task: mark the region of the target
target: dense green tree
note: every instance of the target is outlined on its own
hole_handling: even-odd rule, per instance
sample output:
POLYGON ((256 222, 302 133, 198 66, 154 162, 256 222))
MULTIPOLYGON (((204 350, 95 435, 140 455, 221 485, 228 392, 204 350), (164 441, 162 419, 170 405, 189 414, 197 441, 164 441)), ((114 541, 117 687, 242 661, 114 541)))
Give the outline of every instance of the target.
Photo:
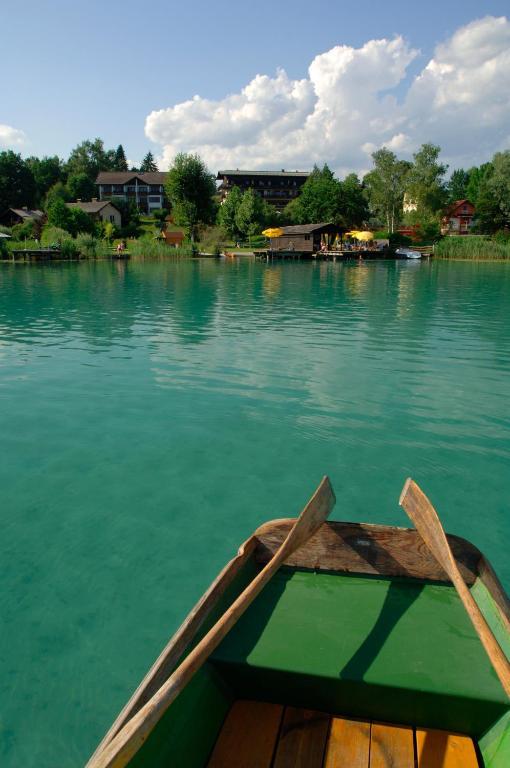
POLYGON ((367 200, 364 188, 358 177, 355 173, 350 173, 341 183, 341 213, 345 226, 351 228, 362 227, 369 218, 369 212, 367 200))
POLYGON ((393 152, 386 148, 382 148, 372 154, 374 169, 364 176, 364 184, 367 191, 370 208, 372 212, 383 220, 389 233, 393 233, 402 217, 403 209, 403 202, 407 179, 411 164, 405 161, 399 160, 393 152))
POLYGON ((160 229, 164 229, 165 225, 166 219, 169 213, 168 209, 164 208, 156 209, 152 210, 152 215, 156 220, 160 229))
POLYGON ((367 220, 369 212, 364 188, 356 174, 350 174, 342 182, 337 179, 326 164, 321 170, 316 166, 303 186, 300 196, 291 202, 285 209, 285 214, 295 223, 317 223, 323 221, 333 222, 341 226, 350 227, 360 226, 367 220))
POLYGON ((282 217, 282 213, 272 204, 263 199, 262 200, 262 223, 264 227, 274 227, 282 225, 284 222, 284 217, 282 217))
POLYGON ((22 159, 21 155, 9 150, 0 153, 0 214, 10 207, 19 207, 23 206, 34 207, 36 200, 36 182, 32 171, 27 163, 22 159))
POLYGON ((63 163, 58 156, 45 156, 42 158, 32 156, 26 159, 26 163, 33 174, 36 186, 36 205, 41 206, 50 188, 60 181, 65 179, 63 163))
POLYGON ((475 207, 475 209, 478 205, 478 200, 480 189, 487 177, 492 171, 493 167, 491 161, 478 167, 473 167, 468 171, 469 179, 466 191, 466 196, 475 207))
POLYGON ((71 211, 62 198, 56 197, 49 205, 47 211, 47 220, 49 225, 70 232, 71 218, 71 211))
POLYGON ((301 189, 301 194, 286 207, 285 214, 289 216, 294 223, 299 224, 326 222, 343 223, 342 212, 342 204, 343 198, 341 185, 326 164, 320 170, 316 165, 301 189))
POLYGON ((124 149, 120 143, 114 153, 113 166, 112 170, 119 171, 128 171, 128 165, 124 149))
POLYGON ((215 215, 215 209, 214 196, 216 192, 214 177, 210 174, 201 158, 196 154, 179 153, 175 158, 173 166, 168 174, 166 185, 166 193, 172 207, 172 212, 175 223, 185 228, 187 236, 194 242, 198 235, 198 229, 201 224, 209 224, 213 222, 215 215))
POLYGON ((140 226, 140 213, 135 202, 131 200, 127 202, 124 198, 118 197, 112 197, 111 202, 117 207, 121 214, 122 230, 122 236, 127 237, 138 237, 140 226))
POLYGON ((444 208, 448 197, 447 189, 444 179, 448 166, 439 162, 440 147, 430 143, 426 143, 413 155, 414 161, 406 178, 406 195, 411 203, 415 204, 418 212, 427 215, 438 213, 444 208))
POLYGON ((80 233, 95 233, 95 224, 92 218, 84 211, 77 207, 75 207, 70 209, 71 216, 70 223, 70 232, 74 237, 80 233))
POLYGON ((66 231, 75 237, 78 233, 85 232, 93 232, 95 228, 94 223, 90 216, 78 207, 74 207, 70 208, 61 198, 56 198, 48 208, 47 215, 49 225, 66 231))
POLYGON ((236 242, 241 234, 236 220, 237 214, 243 195, 239 186, 233 186, 219 207, 217 218, 219 226, 236 242))
POLYGON ((140 168, 140 172, 157 172, 158 168, 153 155, 149 150, 145 156, 142 161, 140 168))
POLYGON ((497 153, 491 162, 481 167, 478 181, 475 226, 480 232, 491 234, 510 226, 510 151, 497 153))
POLYGON ((86 201, 90 201, 96 194, 96 184, 86 173, 81 172, 70 175, 67 182, 67 189, 70 199, 75 201, 79 199, 86 201))
POLYGON ((468 198, 468 187, 470 175, 469 172, 463 169, 455 169, 453 172, 447 184, 448 196, 448 200, 451 204, 456 201, 468 198))
POLYGON ((44 203, 44 210, 48 210, 49 206, 57 199, 61 199, 65 201, 70 201, 70 195, 66 185, 61 181, 59 181, 51 187, 48 191, 44 203))
POLYGON ((66 170, 69 175, 84 173, 94 182, 99 171, 104 171, 113 170, 115 159, 115 152, 111 150, 106 151, 104 147, 104 143, 99 137, 92 141, 88 140, 82 142, 76 147, 72 151, 66 164, 66 170))
POLYGON ((488 187, 494 198, 504 220, 506 224, 510 224, 510 150, 496 153, 492 161, 493 170, 488 180, 488 187))
POLYGON ((243 194, 236 211, 235 220, 237 229, 243 238, 249 238, 258 232, 263 228, 265 215, 264 202, 261 197, 257 195, 253 189, 249 188, 243 194))

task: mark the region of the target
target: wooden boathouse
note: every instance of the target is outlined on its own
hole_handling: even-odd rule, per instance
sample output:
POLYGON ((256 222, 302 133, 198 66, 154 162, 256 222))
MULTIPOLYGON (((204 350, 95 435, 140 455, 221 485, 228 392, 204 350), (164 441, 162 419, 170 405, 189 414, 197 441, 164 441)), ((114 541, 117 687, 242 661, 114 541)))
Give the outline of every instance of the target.
POLYGON ((327 222, 325 223, 296 225, 281 227, 281 236, 270 238, 270 250, 276 253, 281 252, 296 252, 296 254, 312 256, 323 248, 328 251, 332 249, 337 237, 342 236, 346 230, 332 223, 327 222))

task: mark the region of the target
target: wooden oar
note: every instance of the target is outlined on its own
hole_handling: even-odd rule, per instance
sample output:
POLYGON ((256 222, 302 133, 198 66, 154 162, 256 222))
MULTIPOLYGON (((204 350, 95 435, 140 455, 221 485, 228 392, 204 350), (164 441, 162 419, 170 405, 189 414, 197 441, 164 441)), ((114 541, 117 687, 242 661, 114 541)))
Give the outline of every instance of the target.
POLYGON ((125 725, 102 750, 94 754, 87 765, 87 768, 124 768, 146 739, 163 714, 200 668, 286 559, 315 533, 330 514, 335 502, 335 496, 328 478, 324 477, 314 494, 302 512, 286 538, 273 557, 238 597, 153 696, 125 725))
POLYGON ((475 628, 506 693, 510 698, 510 664, 464 581, 454 558, 444 531, 436 511, 430 501, 419 487, 412 479, 408 478, 402 491, 399 502, 413 522, 429 550, 444 570, 454 585, 475 628))

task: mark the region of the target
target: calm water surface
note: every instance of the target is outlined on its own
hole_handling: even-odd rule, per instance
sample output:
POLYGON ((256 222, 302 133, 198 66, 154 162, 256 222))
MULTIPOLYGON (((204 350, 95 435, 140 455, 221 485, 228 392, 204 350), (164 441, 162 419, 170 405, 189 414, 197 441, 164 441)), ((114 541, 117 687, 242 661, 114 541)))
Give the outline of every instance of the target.
POLYGON ((0 265, 0 605, 0 764, 5 768, 69 768, 81 765, 171 633, 242 540, 264 519, 295 515, 324 473, 330 474, 337 494, 336 518, 406 525, 396 502, 405 477, 412 472, 435 501, 449 530, 473 540, 488 554, 508 589, 510 525, 510 265, 490 263, 259 264, 200 261, 180 263, 89 263, 48 266, 0 265))

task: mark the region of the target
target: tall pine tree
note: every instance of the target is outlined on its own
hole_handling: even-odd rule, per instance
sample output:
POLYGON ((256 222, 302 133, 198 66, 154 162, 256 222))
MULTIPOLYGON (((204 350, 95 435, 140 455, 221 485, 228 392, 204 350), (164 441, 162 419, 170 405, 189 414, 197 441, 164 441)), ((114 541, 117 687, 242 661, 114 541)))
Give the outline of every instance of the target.
POLYGON ((145 156, 140 167, 140 172, 157 172, 158 168, 153 155, 150 150, 145 156))
POLYGON ((115 151, 114 160, 114 170, 119 171, 128 171, 128 165, 124 149, 120 143, 115 151))

